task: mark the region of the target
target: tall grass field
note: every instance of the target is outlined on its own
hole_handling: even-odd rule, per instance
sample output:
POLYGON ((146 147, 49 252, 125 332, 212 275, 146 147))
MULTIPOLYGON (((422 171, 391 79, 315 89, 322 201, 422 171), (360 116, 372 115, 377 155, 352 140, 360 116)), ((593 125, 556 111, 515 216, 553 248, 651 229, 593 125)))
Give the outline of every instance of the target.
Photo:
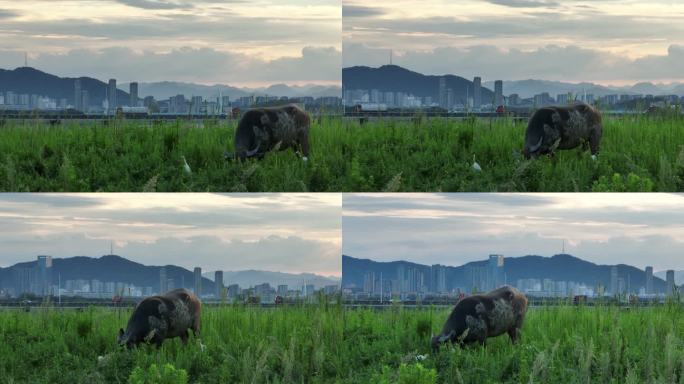
POLYGON ((329 118, 315 119, 310 134, 312 148, 308 163, 304 162, 290 150, 267 155, 263 160, 252 160, 241 163, 224 159, 224 151, 233 152, 233 138, 236 121, 148 121, 122 120, 75 122, 65 121, 55 127, 43 122, 6 120, 0 129, 0 191, 7 191, 304 191, 649 191, 684 191, 684 119, 675 117, 657 118, 636 117, 604 118, 604 134, 598 161, 593 161, 588 153, 577 150, 559 151, 555 157, 526 161, 521 156, 526 122, 506 118, 451 120, 441 118, 398 120, 371 120, 362 125, 355 119, 329 118), (183 156, 192 170, 184 172, 183 156), (474 161, 480 165, 481 171, 473 169, 474 161))
POLYGON ((27 312, 12 310, 0 311, 0 380, 4 383, 417 383, 684 383, 684 309, 678 305, 634 308, 563 306, 530 308, 524 325, 521 343, 512 346, 507 336, 489 339, 486 347, 477 345, 460 348, 445 348, 431 355, 429 344, 431 333, 438 333, 449 312, 446 308, 407 309, 397 306, 387 310, 347 309, 334 305, 317 305, 266 309, 241 306, 205 308, 202 317, 202 333, 199 339, 191 338, 185 347, 178 339, 166 341, 160 349, 146 345, 130 351, 116 346, 117 329, 125 326, 131 310, 89 309, 84 311, 44 309, 27 312))

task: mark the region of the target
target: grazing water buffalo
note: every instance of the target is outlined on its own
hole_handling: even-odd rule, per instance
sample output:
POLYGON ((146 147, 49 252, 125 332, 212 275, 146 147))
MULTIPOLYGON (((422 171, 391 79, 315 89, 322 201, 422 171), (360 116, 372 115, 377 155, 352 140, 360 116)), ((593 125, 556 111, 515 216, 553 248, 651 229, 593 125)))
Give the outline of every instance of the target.
POLYGON ((310 116, 293 103, 286 106, 251 109, 242 116, 235 133, 235 150, 234 157, 240 159, 252 157, 262 158, 266 152, 293 148, 301 151, 303 160, 307 161, 309 154, 309 142, 308 138, 310 126, 310 116))
POLYGON ((143 342, 154 343, 159 347, 166 338, 180 337, 183 342, 187 342, 188 336, 188 330, 192 330, 195 336, 199 336, 201 305, 200 300, 188 290, 182 288, 170 291, 164 294, 145 298, 137 305, 127 325, 126 331, 119 329, 118 341, 120 345, 130 348, 143 342))
POLYGON ((603 130, 600 113, 589 105, 582 103, 569 106, 554 106, 541 108, 534 113, 529 121, 525 137, 524 154, 527 159, 546 154, 552 154, 557 149, 571 149, 583 145, 585 149, 588 142, 594 160, 598 153, 603 130))
POLYGON ((448 341, 463 344, 478 342, 484 345, 488 337, 495 337, 507 332, 512 342, 517 343, 527 308, 527 298, 516 289, 509 286, 504 286, 488 293, 469 296, 462 299, 455 306, 443 327, 441 334, 433 337, 431 344, 433 351, 437 350, 441 344, 448 341))

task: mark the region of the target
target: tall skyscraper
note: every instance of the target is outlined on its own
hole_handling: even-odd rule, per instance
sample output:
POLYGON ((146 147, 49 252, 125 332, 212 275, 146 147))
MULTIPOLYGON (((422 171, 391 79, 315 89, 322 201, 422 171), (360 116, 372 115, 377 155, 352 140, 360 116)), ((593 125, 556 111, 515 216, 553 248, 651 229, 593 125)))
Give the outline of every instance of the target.
POLYGON ((108 104, 110 113, 114 113, 116 110, 118 105, 117 104, 117 94, 116 79, 110 79, 108 83, 108 104))
POLYGON ((402 293, 406 292, 407 288, 406 279, 406 274, 404 266, 400 264, 400 265, 397 266, 397 273, 398 289, 400 293, 402 293))
POLYGON ((52 256, 37 256, 37 291, 36 293, 43 296, 51 294, 52 278, 52 256))
POLYGON ((80 79, 76 79, 74 83, 74 109, 79 111, 82 110, 81 99, 82 101, 81 88, 81 81, 80 79))
POLYGON ((202 293, 202 269, 199 267, 195 267, 193 272, 194 276, 194 292, 196 296, 200 297, 202 293))
POLYGON ((617 266, 613 266, 611 267, 610 278, 610 285, 611 295, 615 295, 619 294, 618 279, 618 271, 617 266))
POLYGON ((651 266, 647 266, 645 270, 646 276, 646 284, 645 291, 646 289, 646 294, 653 294, 653 267, 651 266))
POLYGON ((503 105, 503 82, 500 80, 496 80, 495 83, 495 96, 494 100, 495 106, 496 107, 503 105))
POLYGON ((473 84, 473 107, 477 109, 478 108, 480 108, 481 104, 481 77, 474 77, 473 84))
POLYGON ((491 254, 493 255, 489 255, 488 268, 488 281, 487 288, 488 290, 495 289, 499 287, 505 283, 504 278, 504 255, 491 254))
POLYGON ((133 107, 137 107, 138 103, 138 83, 136 82, 131 82, 129 86, 129 90, 130 98, 129 106, 133 107))
POLYGON ((160 289, 159 293, 162 294, 168 291, 168 283, 167 272, 165 267, 160 268, 160 289))
POLYGON ((447 292, 446 281, 446 267, 439 264, 431 265, 431 281, 430 292, 443 293, 447 292))
POLYGON ((674 278, 675 274, 674 275, 674 270, 667 270, 666 273, 666 294, 668 295, 672 295, 674 294, 675 284, 674 278))
POLYGON ((447 94, 446 81, 446 77, 440 77, 439 82, 438 94, 440 107, 444 108, 448 108, 447 103, 448 105, 447 94))
POLYGON ((215 284, 215 294, 216 298, 220 298, 222 297, 223 287, 224 287, 223 280, 223 271, 216 271, 214 280, 215 284))
POLYGON ((363 287, 364 292, 369 294, 372 295, 376 292, 374 292, 375 284, 375 273, 371 271, 368 271, 364 273, 364 289, 363 287))
POLYGON ((88 112, 89 106, 90 104, 89 99, 89 95, 87 90, 82 90, 81 93, 80 110, 84 112, 88 112))

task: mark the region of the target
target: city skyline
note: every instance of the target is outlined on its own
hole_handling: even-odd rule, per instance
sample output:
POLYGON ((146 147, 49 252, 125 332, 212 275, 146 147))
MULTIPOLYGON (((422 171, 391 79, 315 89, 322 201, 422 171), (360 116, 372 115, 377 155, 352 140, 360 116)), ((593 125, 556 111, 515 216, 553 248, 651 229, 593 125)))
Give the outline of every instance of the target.
POLYGON ((655 271, 684 269, 681 259, 684 247, 680 234, 684 226, 679 218, 684 207, 684 195, 672 194, 649 195, 647 199, 642 195, 600 194, 545 194, 540 196, 521 194, 423 194, 418 198, 411 194, 397 196, 382 194, 364 195, 347 193, 343 198, 343 254, 380 261, 402 260, 419 263, 459 266, 471 261, 483 260, 488 254, 501 254, 507 257, 531 255, 550 256, 564 252, 597 264, 628 264, 643 270, 647 265, 653 266, 655 271), (367 236, 370 230, 374 236, 367 236))
POLYGON ((0 242, 4 243, 0 255, 0 266, 7 267, 18 262, 34 260, 37 255, 49 255, 55 258, 78 256, 98 257, 109 253, 113 241, 114 253, 146 265, 174 264, 192 271, 194 267, 201 266, 204 271, 253 269, 294 273, 314 273, 325 276, 341 276, 340 256, 341 242, 340 224, 341 196, 334 194, 258 194, 240 195, 218 194, 6 194, 0 197, 0 242))
POLYGON ((23 65, 26 52, 31 66, 51 71, 61 76, 79 76, 86 72, 97 78, 115 77, 124 82, 135 81, 144 78, 150 81, 173 80, 205 84, 228 83, 243 86, 262 86, 275 83, 300 84, 339 84, 341 55, 341 15, 339 2, 324 0, 314 5, 302 0, 289 0, 285 3, 272 0, 245 2, 128 0, 74 1, 54 1, 36 0, 17 2, 0 0, 0 35, 7 42, 0 52, 0 67, 14 68, 23 65))
POLYGON ((393 63, 427 74, 439 75, 456 72, 465 77, 500 78, 504 80, 541 79, 575 82, 591 81, 606 85, 621 85, 643 81, 672 82, 684 79, 678 68, 684 53, 684 27, 675 22, 684 15, 684 5, 661 0, 647 3, 636 1, 616 2, 608 0, 590 1, 568 1, 468 0, 456 3, 439 0, 424 2, 409 0, 375 2, 372 7, 359 0, 343 0, 343 67, 358 65, 378 66, 389 63, 391 54, 393 63))

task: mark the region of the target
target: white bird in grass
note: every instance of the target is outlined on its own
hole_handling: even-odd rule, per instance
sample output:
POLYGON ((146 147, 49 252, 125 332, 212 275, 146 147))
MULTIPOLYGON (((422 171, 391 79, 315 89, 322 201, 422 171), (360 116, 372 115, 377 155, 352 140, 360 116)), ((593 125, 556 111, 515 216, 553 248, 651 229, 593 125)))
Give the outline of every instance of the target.
POLYGON ((473 155, 473 162, 472 166, 471 166, 473 170, 477 172, 481 172, 482 170, 481 166, 475 160, 475 155, 473 155))
POLYGON ((190 174, 192 174, 192 171, 189 165, 186 160, 185 156, 182 156, 182 157, 184 164, 183 166, 185 173, 190 174))

